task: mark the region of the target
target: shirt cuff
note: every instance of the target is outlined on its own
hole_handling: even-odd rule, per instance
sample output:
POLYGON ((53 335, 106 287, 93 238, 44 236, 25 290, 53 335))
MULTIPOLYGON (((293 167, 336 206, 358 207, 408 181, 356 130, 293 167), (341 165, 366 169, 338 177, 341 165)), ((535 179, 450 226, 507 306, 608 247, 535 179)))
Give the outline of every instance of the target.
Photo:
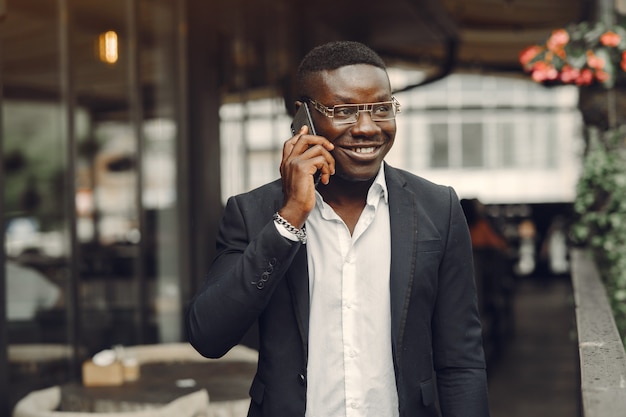
POLYGON ((298 237, 293 233, 292 233, 288 230, 281 224, 274 220, 274 224, 278 232, 284 237, 290 240, 295 242, 299 241, 298 237))

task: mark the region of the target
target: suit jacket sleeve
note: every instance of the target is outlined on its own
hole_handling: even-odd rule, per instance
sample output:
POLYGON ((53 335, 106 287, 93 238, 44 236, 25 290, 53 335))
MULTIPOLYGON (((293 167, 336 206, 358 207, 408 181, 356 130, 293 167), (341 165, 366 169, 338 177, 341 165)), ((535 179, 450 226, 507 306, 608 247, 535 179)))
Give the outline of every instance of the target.
POLYGON ((450 188, 450 210, 448 234, 439 271, 438 291, 433 318, 433 351, 442 415, 446 417, 485 417, 489 415, 487 396, 487 387, 481 325, 477 305, 477 294, 474 280, 473 257, 468 227, 456 194, 450 188))
POLYGON ((187 310, 186 322, 189 341, 202 355, 214 358, 223 356, 232 347, 237 344, 266 307, 277 284, 283 277, 301 244, 290 241, 279 234, 272 219, 274 208, 273 200, 249 202, 251 196, 242 196, 230 198, 226 206, 217 239, 217 254, 202 288, 192 300, 187 310))

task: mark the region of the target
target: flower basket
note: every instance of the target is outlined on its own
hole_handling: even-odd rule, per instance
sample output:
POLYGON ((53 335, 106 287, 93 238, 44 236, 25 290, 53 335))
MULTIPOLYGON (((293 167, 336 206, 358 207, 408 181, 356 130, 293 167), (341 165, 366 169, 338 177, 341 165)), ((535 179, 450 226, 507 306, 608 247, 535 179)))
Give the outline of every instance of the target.
POLYGON ((601 22, 594 23, 582 22, 554 30, 544 44, 529 46, 520 52, 519 59, 524 70, 529 73, 534 81, 548 85, 557 85, 570 84, 580 86, 586 86, 599 85, 605 88, 611 88, 618 84, 626 85, 626 29, 620 25, 609 26, 601 22))
POLYGON ((606 131, 616 127, 626 125, 626 87, 619 84, 610 89, 607 89, 597 85, 579 87, 578 109, 580 110, 583 119, 584 125, 588 127, 593 126, 598 128, 602 131, 606 131))

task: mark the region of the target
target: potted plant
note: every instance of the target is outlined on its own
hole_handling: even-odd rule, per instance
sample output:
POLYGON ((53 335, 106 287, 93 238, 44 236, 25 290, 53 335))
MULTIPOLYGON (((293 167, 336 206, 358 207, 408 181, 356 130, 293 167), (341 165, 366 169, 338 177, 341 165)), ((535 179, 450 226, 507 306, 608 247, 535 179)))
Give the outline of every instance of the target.
POLYGON ((595 23, 582 22, 577 24, 572 24, 564 28, 555 29, 543 44, 530 46, 521 51, 519 58, 524 70, 529 73, 534 81, 549 84, 571 84, 579 86, 587 86, 599 84, 606 88, 610 88, 621 82, 626 81, 626 29, 620 25, 608 26, 601 22, 595 23))
POLYGON ((582 114, 586 129, 587 146, 581 176, 578 183, 574 209, 577 216, 570 231, 574 243, 585 246, 591 250, 606 286, 607 294, 612 305, 618 329, 626 345, 626 94, 622 91, 626 84, 626 29, 620 25, 607 25, 601 22, 594 23, 582 22, 553 30, 543 44, 530 46, 521 51, 519 57, 523 69, 535 81, 548 86, 559 85, 574 85, 579 87, 579 108, 582 114))

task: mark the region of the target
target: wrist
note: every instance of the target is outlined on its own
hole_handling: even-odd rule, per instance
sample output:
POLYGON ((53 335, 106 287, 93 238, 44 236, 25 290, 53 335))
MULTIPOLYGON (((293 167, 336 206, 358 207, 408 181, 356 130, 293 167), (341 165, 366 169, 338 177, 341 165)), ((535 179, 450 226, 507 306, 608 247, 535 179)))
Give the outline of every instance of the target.
POLYGON ((273 219, 276 224, 285 230, 293 236, 303 244, 306 244, 307 238, 306 231, 304 227, 299 228, 295 226, 277 212, 273 214, 273 219))
POLYGON ((303 227, 305 223, 308 216, 309 212, 299 205, 287 204, 280 208, 277 212, 280 216, 288 222, 295 227, 299 229, 303 227))

